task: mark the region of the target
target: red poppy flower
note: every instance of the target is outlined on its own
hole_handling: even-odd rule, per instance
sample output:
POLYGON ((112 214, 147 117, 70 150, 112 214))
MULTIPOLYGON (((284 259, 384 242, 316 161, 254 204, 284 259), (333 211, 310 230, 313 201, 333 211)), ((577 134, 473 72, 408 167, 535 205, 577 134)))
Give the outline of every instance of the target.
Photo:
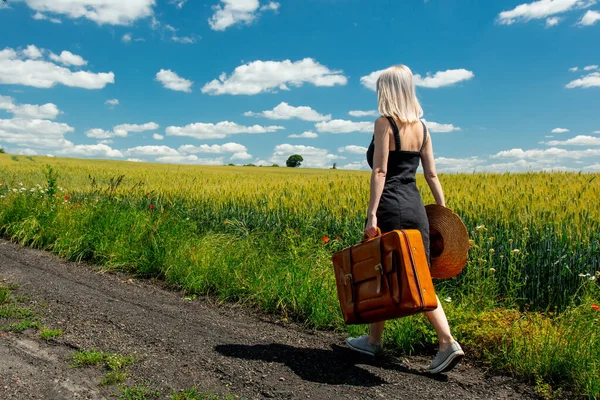
POLYGON ((592 304, 592 308, 597 311, 600 311, 600 306, 596 305, 597 304, 592 304))
POLYGON ((191 250, 194 251, 197 249, 194 247, 192 247, 191 250))
POLYGON ((154 209, 154 207, 155 206, 151 205, 149 207, 150 210, 154 209))
POLYGON ((163 216, 164 214, 166 217, 167 213, 168 212, 163 212, 163 216))
POLYGON ((67 201, 69 200, 69 197, 68 196, 64 196, 64 200, 67 201))
POLYGON ((326 236, 323 236, 322 240, 324 243, 328 243, 330 239, 326 236))

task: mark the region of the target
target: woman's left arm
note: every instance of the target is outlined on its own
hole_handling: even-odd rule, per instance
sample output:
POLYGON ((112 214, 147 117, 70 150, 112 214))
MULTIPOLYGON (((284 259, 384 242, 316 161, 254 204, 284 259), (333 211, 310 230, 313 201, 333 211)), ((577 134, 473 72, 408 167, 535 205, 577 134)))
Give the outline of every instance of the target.
POLYGON ((384 117, 376 119, 374 131, 374 148, 373 169, 370 182, 370 199, 369 203, 367 224, 365 228, 365 235, 370 238, 377 234, 377 220, 376 213, 383 190, 386 178, 387 170, 387 165, 389 153, 389 136, 390 126, 388 122, 384 117))

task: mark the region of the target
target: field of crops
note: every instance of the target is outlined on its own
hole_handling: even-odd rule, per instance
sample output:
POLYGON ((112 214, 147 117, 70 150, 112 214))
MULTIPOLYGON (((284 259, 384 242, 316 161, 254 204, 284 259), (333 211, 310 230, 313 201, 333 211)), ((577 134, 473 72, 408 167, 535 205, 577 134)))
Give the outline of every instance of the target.
MULTIPOLYGON (((192 294, 211 294, 227 300, 249 302, 267 311, 317 327, 344 329, 337 303, 330 259, 332 252, 355 243, 361 238, 369 192, 369 172, 266 167, 206 167, 0 155, 0 234, 29 245, 47 249, 71 260, 84 260, 137 274, 162 278, 192 294)), ((457 174, 440 176, 448 206, 462 217, 473 239, 469 262, 464 272, 455 279, 435 283, 458 337, 501 368, 557 385, 567 384, 584 394, 600 394, 600 339, 598 335, 600 314, 591 305, 597 299, 600 264, 600 180, 598 174, 558 173, 531 173, 523 174, 457 174), (556 346, 568 360, 552 368, 530 353, 543 334, 548 346, 556 346), (549 337, 578 336, 584 331, 590 339, 589 345, 551 341, 549 337)), ((416 351, 434 340, 431 329, 419 318, 409 318, 391 323, 384 339, 403 351, 416 351)), ((433 202, 422 176, 417 179, 426 204, 433 202)))

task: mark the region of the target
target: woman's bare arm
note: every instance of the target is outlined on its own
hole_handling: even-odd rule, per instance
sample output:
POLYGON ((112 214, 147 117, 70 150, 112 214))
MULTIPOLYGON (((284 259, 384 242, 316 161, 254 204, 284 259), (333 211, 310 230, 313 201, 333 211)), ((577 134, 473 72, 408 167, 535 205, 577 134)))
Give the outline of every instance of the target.
POLYGON ((438 205, 445 206, 445 200, 444 195, 441 184, 438 178, 435 166, 431 136, 428 135, 426 144, 421 157, 424 173, 425 178, 430 188, 432 193, 435 200, 438 205))
POLYGON ((370 237, 374 236, 376 233, 377 222, 376 213, 383 190, 387 173, 387 167, 389 152, 389 135, 390 129, 389 122, 384 118, 380 118, 375 121, 374 136, 374 140, 375 148, 373 162, 373 169, 370 184, 370 198, 368 212, 368 218, 367 225, 364 232, 370 237))

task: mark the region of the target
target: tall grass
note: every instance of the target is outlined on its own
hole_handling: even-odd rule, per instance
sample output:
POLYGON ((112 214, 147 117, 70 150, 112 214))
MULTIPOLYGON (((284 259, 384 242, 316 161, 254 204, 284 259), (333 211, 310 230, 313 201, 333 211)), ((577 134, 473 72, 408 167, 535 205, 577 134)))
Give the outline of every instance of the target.
MULTIPOLYGON (((210 294, 227 300, 248 302, 270 312, 320 328, 344 329, 336 296, 330 258, 334 251, 356 243, 361 237, 367 201, 369 175, 362 172, 297 170, 279 168, 201 167, 37 158, 15 162, 0 154, 0 234, 27 245, 50 250, 69 260, 84 260, 136 274, 164 279, 192 294, 210 294)), ((597 292, 577 293, 584 282, 597 288, 600 253, 600 210, 595 206, 600 193, 596 174, 542 173, 537 174, 478 174, 446 175, 441 177, 450 207, 464 219, 472 240, 469 264, 458 278, 435 283, 458 338, 475 354, 517 374, 571 386, 588 395, 599 395, 596 355, 589 346, 577 350, 574 343, 551 341, 578 330, 587 333, 597 328, 598 313, 590 305, 599 301, 597 292), (539 353, 556 355, 546 359, 535 357, 539 353), (540 367, 548 361, 553 367, 540 367)), ((403 352, 417 351, 435 342, 435 333, 421 316, 389 322, 385 340, 403 352)), ((420 176, 418 182, 427 203, 432 201, 420 176)), ((600 347, 598 336, 590 335, 590 346, 600 347)), ((349 327, 351 333, 363 332, 366 327, 349 327)))

